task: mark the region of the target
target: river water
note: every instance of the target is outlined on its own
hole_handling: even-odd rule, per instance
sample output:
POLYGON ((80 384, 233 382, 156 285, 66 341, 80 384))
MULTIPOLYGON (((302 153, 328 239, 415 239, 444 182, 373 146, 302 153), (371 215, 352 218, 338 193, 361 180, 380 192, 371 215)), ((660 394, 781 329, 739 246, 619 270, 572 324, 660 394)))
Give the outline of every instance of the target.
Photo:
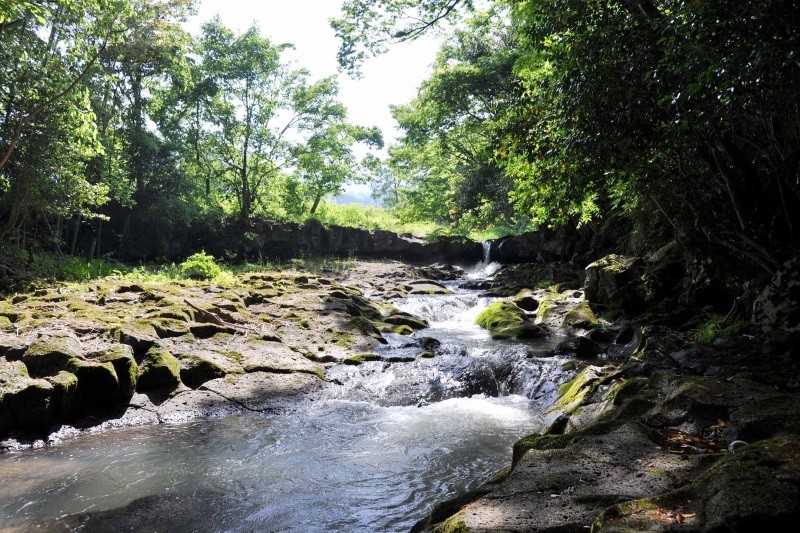
MULTIPOLYGON (((512 443, 536 429, 544 406, 549 405, 561 380, 561 359, 541 357, 558 339, 527 343, 491 341, 487 333, 474 325, 474 318, 491 300, 452 284, 453 295, 412 297, 396 303, 400 308, 428 320, 432 326, 415 334, 440 340, 437 356, 404 363, 369 362, 357 367, 341 365, 327 371, 332 384, 291 411, 277 415, 251 414, 179 424, 118 429, 73 437, 56 446, 16 452, 0 457, 0 526, 15 529, 106 531, 262 531, 267 532, 406 531, 437 502, 476 487, 510 462, 512 443)), ((395 357, 419 352, 406 337, 391 336, 381 355, 395 357)), ((493 266, 484 264, 472 277, 490 274, 493 266)))

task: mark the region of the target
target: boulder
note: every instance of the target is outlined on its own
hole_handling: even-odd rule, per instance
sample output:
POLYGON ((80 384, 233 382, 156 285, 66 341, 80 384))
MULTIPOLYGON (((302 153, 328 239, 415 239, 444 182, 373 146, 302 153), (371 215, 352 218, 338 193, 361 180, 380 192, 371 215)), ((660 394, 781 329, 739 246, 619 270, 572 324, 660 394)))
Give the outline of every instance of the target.
POLYGON ((137 390, 168 389, 173 389, 178 387, 181 383, 178 362, 167 349, 158 346, 154 346, 146 352, 140 367, 137 390))
POLYGON ((46 428, 51 420, 52 412, 51 400, 54 388, 52 384, 44 379, 34 379, 30 377, 24 364, 18 361, 8 361, 0 358, 0 439, 12 430, 17 428, 39 430, 46 428))
POLYGON ((103 408, 126 398, 121 394, 119 381, 116 372, 112 363, 79 359, 75 359, 70 362, 67 369, 78 378, 77 389, 78 403, 81 409, 103 408))
POLYGON ((754 302, 753 311, 753 322, 763 331, 765 335, 777 342, 790 343, 796 344, 800 337, 800 258, 795 258, 786 262, 776 273, 768 285, 763 289, 754 302))
POLYGON ((476 324, 488 330, 494 339, 523 338, 534 338, 548 335, 548 329, 534 323, 523 310, 512 302, 502 301, 493 303, 481 312, 476 319, 476 324))
POLYGON ((57 375, 45 378, 53 387, 53 392, 50 401, 54 416, 71 417, 77 413, 79 406, 77 391, 78 385, 78 379, 76 375, 70 372, 64 371, 60 371, 57 375))
POLYGON ((118 398, 123 399, 130 398, 134 393, 138 384, 139 368, 134 358, 133 350, 130 345, 118 344, 101 351, 90 354, 89 358, 96 360, 102 363, 109 363, 112 365, 117 377, 118 383, 118 398))
POLYGON ((617 307, 629 312, 634 312, 642 308, 643 303, 641 281, 641 262, 639 258, 612 254, 588 265, 585 270, 586 274, 584 289, 586 297, 590 302, 617 307))
POLYGON ((577 337, 571 337, 559 343, 554 350, 554 355, 572 355, 580 359, 589 359, 597 356, 604 351, 597 343, 586 337, 579 336, 577 337))
POLYGON ((80 357, 80 343, 75 335, 65 334, 43 335, 37 338, 27 349, 22 357, 22 361, 30 373, 37 376, 47 376, 56 375, 59 371, 67 369, 71 362, 80 357))

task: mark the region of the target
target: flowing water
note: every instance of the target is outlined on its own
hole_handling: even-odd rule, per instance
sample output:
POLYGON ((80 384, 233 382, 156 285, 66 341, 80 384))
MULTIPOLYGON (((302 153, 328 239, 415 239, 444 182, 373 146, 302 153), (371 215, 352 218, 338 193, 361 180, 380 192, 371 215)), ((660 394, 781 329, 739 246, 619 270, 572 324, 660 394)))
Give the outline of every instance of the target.
MULTIPOLYGON (((551 402, 560 381, 560 359, 540 357, 556 340, 525 343, 492 341, 486 332, 474 325, 474 318, 491 300, 452 284, 453 295, 412 297, 397 303, 400 308, 428 320, 432 326, 417 333, 417 337, 431 337, 440 341, 436 357, 391 365, 380 362, 330 368, 328 376, 334 383, 290 412, 274 415, 251 414, 180 424, 120 429, 81 435, 53 447, 17 452, 0 457, 0 526, 23 529, 38 525, 54 530, 115 531, 284 531, 309 532, 349 531, 406 531, 437 502, 475 487, 510 462, 512 442, 536 429, 543 406, 551 402)), ((392 336, 382 355, 395 358, 420 352, 406 337, 392 336)), ((485 277, 494 268, 487 255, 471 277, 485 277)))

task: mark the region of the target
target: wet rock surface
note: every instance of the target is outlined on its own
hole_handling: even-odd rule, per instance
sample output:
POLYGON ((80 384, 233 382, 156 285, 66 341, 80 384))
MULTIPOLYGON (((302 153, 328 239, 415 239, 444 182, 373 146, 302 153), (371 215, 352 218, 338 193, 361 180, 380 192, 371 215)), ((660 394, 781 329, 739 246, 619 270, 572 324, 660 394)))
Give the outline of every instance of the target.
MULTIPOLYGON (((654 260, 640 261, 633 257, 610 256, 587 267, 584 289, 556 284, 538 288, 530 277, 544 268, 521 265, 501 270, 487 291, 511 297, 518 311, 566 337, 552 352, 576 358, 562 367, 573 374, 572 379, 559 387, 557 398, 543 417, 540 431, 515 443, 510 467, 474 491, 437 505, 412 531, 449 532, 566 531, 794 531, 800 511, 798 440, 800 436, 800 363, 785 341, 792 334, 791 313, 782 314, 763 302, 756 305, 756 319, 763 318, 764 337, 746 330, 703 342, 697 332, 705 311, 674 305, 675 271, 654 260)), ((790 264, 764 293, 791 285, 790 264)), ((762 297, 788 309, 798 300, 782 292, 782 298, 762 297)))
POLYGON ((384 334, 408 334, 428 326, 426 322, 395 308, 387 299, 414 294, 443 294, 451 292, 435 279, 452 277, 459 269, 438 265, 420 269, 393 262, 363 262, 347 261, 309 274, 295 269, 241 275, 231 287, 190 281, 135 283, 110 279, 85 285, 62 285, 0 302, 0 308, 9 322, 0 333, 0 437, 8 447, 43 438, 66 423, 79 428, 126 426, 213 416, 246 410, 272 412, 288 406, 324 385, 327 365, 343 362, 356 363, 377 358, 373 351, 386 343, 384 334))

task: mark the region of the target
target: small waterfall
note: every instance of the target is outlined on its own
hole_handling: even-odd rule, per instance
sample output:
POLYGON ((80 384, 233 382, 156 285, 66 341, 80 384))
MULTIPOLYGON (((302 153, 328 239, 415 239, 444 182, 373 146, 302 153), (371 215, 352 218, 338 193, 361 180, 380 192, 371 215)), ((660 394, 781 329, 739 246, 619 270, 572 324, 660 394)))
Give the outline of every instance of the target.
POLYGON ((499 263, 491 261, 491 251, 492 241, 485 241, 482 243, 483 251, 483 255, 482 260, 477 263, 470 273, 466 276, 471 279, 481 279, 491 277, 501 266, 499 263))

